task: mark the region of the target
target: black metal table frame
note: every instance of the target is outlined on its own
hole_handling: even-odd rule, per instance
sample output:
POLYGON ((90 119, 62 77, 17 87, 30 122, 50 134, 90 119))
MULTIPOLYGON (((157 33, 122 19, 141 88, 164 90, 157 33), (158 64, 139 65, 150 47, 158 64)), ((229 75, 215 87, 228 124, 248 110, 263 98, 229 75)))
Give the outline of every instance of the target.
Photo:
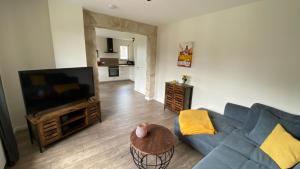
POLYGON ((149 154, 143 153, 136 149, 134 146, 130 145, 130 152, 132 156, 134 162, 136 166, 140 169, 149 169, 147 168, 156 169, 166 169, 169 164, 173 156, 174 152, 174 146, 167 151, 163 153, 159 154, 149 154), (154 161, 149 161, 148 158, 155 159, 154 161))

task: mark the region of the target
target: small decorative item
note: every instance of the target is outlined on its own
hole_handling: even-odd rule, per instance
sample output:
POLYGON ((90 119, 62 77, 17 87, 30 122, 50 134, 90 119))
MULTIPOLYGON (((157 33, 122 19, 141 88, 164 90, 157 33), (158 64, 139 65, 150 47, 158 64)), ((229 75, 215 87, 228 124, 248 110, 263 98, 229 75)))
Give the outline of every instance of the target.
POLYGON ((138 125, 136 129, 136 133, 137 137, 142 138, 146 136, 148 131, 148 128, 147 128, 149 124, 147 123, 142 123, 138 125))
POLYGON ((177 80, 173 80, 172 79, 171 83, 175 84, 179 82, 177 80))
POLYGON ((177 65, 181 67, 186 67, 191 68, 192 61, 193 49, 193 42, 187 42, 183 43, 180 43, 179 46, 179 50, 178 61, 177 65))
POLYGON ((182 80, 184 85, 186 83, 188 79, 188 75, 182 75, 182 80))

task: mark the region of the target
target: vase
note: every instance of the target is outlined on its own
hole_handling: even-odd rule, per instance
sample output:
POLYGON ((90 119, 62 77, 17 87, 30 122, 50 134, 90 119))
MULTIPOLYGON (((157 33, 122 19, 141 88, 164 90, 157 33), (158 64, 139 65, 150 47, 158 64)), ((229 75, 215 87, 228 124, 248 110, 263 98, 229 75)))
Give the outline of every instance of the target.
POLYGON ((138 125, 136 129, 136 136, 140 138, 142 138, 146 136, 148 131, 148 123, 142 123, 138 125))

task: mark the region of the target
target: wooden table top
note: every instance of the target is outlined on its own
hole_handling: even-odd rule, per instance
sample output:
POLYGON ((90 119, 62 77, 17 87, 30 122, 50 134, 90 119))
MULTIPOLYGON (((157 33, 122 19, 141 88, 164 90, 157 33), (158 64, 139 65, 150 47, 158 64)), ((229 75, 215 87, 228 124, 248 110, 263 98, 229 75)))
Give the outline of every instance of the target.
POLYGON ((143 138, 136 137, 135 130, 133 130, 130 137, 131 145, 136 149, 145 154, 151 154, 156 155, 164 153, 168 151, 174 146, 175 142, 174 136, 171 132, 170 130, 165 127, 158 125, 154 124, 150 124, 148 127, 148 131, 147 135, 143 138))

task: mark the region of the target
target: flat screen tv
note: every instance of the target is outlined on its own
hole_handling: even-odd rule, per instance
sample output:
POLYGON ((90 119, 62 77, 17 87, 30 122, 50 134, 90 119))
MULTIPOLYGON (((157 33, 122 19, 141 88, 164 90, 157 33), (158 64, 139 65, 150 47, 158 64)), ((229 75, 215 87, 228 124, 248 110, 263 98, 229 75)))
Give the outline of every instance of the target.
POLYGON ((74 102, 82 100, 86 100, 95 95, 93 75, 93 67, 80 67, 78 68, 50 69, 40 70, 19 71, 19 76, 24 100, 27 114, 32 114, 34 115, 52 108, 54 108, 74 102))

